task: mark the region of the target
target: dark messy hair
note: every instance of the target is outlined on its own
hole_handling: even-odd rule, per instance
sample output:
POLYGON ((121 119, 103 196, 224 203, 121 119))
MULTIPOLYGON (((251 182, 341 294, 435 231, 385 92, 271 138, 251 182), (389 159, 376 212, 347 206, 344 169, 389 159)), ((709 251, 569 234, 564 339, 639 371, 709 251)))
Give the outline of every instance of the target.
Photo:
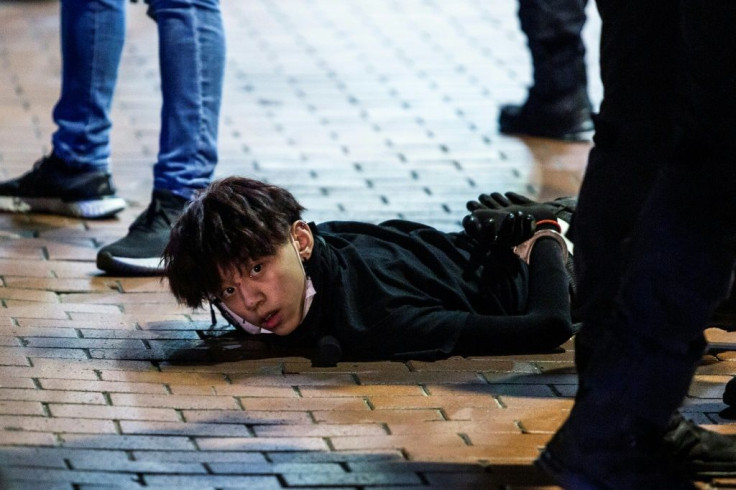
POLYGON ((169 242, 163 254, 165 271, 171 291, 179 302, 194 308, 202 306, 205 301, 220 292, 221 280, 220 271, 241 268, 251 260, 275 254, 279 245, 286 242, 292 223, 301 219, 301 213, 304 209, 290 192, 280 187, 242 177, 229 177, 214 182, 193 200, 172 229, 169 242))

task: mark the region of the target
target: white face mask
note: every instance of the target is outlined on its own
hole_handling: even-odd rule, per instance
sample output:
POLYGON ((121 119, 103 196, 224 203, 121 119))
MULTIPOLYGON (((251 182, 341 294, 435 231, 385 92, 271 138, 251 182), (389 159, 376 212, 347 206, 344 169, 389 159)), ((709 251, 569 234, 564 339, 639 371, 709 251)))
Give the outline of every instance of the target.
MULTIPOLYGON (((226 311, 229 317, 231 317, 227 319, 237 327, 241 328, 251 334, 271 334, 272 332, 255 325, 247 321, 232 311, 222 302, 218 302, 219 308, 226 311)), ((302 316, 300 321, 303 321, 309 310, 316 292, 310 277, 306 276, 305 292, 304 299, 304 304, 302 316)))

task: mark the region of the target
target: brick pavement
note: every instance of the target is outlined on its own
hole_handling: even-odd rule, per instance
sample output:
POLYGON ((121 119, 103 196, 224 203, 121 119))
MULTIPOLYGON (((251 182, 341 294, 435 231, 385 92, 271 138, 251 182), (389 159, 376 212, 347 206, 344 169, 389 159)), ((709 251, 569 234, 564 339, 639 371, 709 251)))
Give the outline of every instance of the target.
MULTIPOLYGON (((209 329, 209 314, 178 307, 158 278, 123 278, 100 275, 93 264, 97 247, 120 236, 148 201, 157 137, 159 104, 155 30, 141 6, 132 6, 114 113, 113 148, 116 185, 131 206, 114 220, 84 221, 41 215, 0 217, 0 485, 27 489, 160 488, 509 488, 521 489, 550 486, 530 464, 540 448, 564 419, 576 387, 571 342, 556 352, 544 355, 455 358, 437 362, 340 363, 336 368, 315 367, 301 355, 266 351, 261 345, 209 329)), ((356 219, 375 221, 397 217, 424 221, 446 230, 457 229, 467 200, 486 190, 514 190, 545 198, 577 193, 589 146, 499 136, 495 120, 499 104, 523 99, 529 79, 529 61, 515 15, 515 2, 452 1, 257 0, 252 2, 224 1, 228 56, 218 175, 245 174, 289 187, 308 208, 307 220, 356 219)), ((0 1, 0 179, 18 175, 50 148, 51 110, 59 89, 58 5, 55 1, 0 1)), ((735 372, 732 352, 706 356, 687 401, 688 416, 727 432, 736 432, 722 416, 721 387, 735 372)), ((601 99, 595 60, 598 23, 594 9, 587 30, 593 98, 601 99)))

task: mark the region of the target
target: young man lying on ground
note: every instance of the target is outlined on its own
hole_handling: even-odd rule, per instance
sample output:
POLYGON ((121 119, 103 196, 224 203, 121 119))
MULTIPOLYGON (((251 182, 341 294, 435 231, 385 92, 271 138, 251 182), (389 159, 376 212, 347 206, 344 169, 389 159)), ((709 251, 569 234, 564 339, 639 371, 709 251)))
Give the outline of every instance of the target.
POLYGON ((233 177, 215 182, 193 201, 174 227, 165 254, 165 270, 174 296, 194 309, 209 301, 218 306, 230 322, 252 333, 274 333, 287 345, 314 346, 327 339, 332 363, 342 356, 351 359, 433 359, 450 356, 551 350, 571 338, 570 281, 565 268, 567 252, 552 205, 541 205, 509 193, 515 204, 497 193, 470 204, 471 214, 465 219, 463 231, 448 234, 418 223, 393 219, 378 225, 356 222, 305 223, 301 218, 302 207, 286 189, 241 177, 233 177))
MULTIPOLYGON (((565 267, 566 245, 558 233, 557 215, 569 219, 575 200, 561 200, 540 204, 513 193, 484 195, 468 204, 469 214, 463 222, 463 231, 448 234, 418 223, 394 220, 377 225, 354 222, 329 222, 316 225, 301 221, 302 206, 284 189, 237 176, 215 182, 192 202, 173 228, 164 256, 165 270, 175 297, 194 309, 208 302, 217 305, 231 323, 253 333, 273 332, 271 338, 304 348, 322 342, 321 353, 333 364, 342 356, 353 359, 439 358, 453 354, 485 354, 553 349, 573 334, 570 316, 570 281, 565 267)), ((736 446, 730 438, 701 428, 677 413, 671 418, 664 444, 696 479, 708 479, 714 476, 736 476, 736 446)))

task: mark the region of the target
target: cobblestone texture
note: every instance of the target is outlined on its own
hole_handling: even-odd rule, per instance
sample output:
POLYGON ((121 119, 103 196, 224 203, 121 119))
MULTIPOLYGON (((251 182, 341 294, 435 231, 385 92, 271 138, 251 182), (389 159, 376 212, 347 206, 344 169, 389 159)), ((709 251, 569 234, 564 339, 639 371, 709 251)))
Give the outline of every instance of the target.
MULTIPOLYGON (((432 363, 341 363, 335 368, 314 367, 303 356, 270 356, 255 344, 211 339, 208 314, 178 307, 159 278, 122 278, 102 276, 93 264, 97 247, 122 235, 131 221, 148 204, 157 143, 159 100, 155 29, 141 4, 130 4, 128 36, 114 108, 113 150, 115 183, 130 206, 114 220, 86 221, 39 215, 0 215, 0 487, 27 489, 162 488, 314 488, 369 489, 540 488, 552 485, 530 465, 539 449, 564 419, 576 387, 572 344, 545 355, 454 358, 432 363)), ((396 217, 427 222, 447 231, 457 229, 467 201, 481 192, 514 190, 544 199, 577 193, 590 145, 501 136, 495 123, 499 104, 523 100, 530 77, 529 60, 512 1, 350 0, 222 0, 229 48, 217 175, 242 174, 286 186, 307 206, 307 220, 356 219, 375 222, 396 217)), ((58 6, 57 1, 0 1, 0 178, 15 177, 50 148, 51 110, 59 91, 58 6)), ((729 433, 735 431, 722 414, 721 387, 735 372, 732 353, 706 356, 685 405, 688 416, 729 433)), ((599 21, 592 5, 587 32, 592 99, 601 100, 596 58, 599 21)), ((734 342, 726 333, 716 331, 718 342, 734 342)))

